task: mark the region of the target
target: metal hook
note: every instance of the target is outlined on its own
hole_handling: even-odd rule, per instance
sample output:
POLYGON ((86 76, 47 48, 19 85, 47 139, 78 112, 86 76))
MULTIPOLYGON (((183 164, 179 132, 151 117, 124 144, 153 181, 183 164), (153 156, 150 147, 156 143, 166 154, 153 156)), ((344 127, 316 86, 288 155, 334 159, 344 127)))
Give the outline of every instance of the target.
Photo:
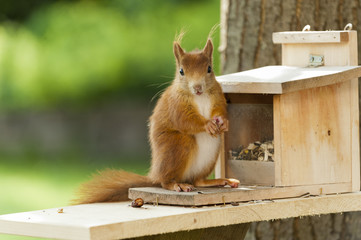
POLYGON ((311 28, 310 25, 306 25, 302 30, 303 32, 306 31, 310 31, 311 28))
POLYGON ((352 26, 353 27, 351 23, 350 23, 346 24, 346 26, 344 28, 345 31, 348 31, 352 30, 352 26))

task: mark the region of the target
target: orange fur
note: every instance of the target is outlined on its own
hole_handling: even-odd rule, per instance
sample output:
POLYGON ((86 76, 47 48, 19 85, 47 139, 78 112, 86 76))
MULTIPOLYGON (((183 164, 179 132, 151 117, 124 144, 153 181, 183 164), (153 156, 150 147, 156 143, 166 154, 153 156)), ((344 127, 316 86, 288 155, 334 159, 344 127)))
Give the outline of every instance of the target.
POLYGON ((110 202, 123 201, 128 200, 128 189, 132 187, 140 187, 159 186, 156 184, 152 184, 148 177, 132 173, 127 172, 122 170, 111 170, 109 169, 98 173, 98 175, 94 175, 92 180, 83 184, 78 190, 78 199, 72 201, 77 204, 82 204, 98 202, 110 202))
MULTIPOLYGON (((211 182, 207 181, 202 181, 213 171, 219 151, 219 147, 208 165, 191 177, 186 178, 184 174, 192 165, 198 148, 195 137, 196 134, 206 131, 207 125, 212 121, 213 117, 220 116, 227 121, 226 102, 220 86, 216 80, 213 72, 207 73, 208 66, 212 66, 212 58, 213 46, 212 42, 209 38, 207 43, 202 51, 195 51, 187 53, 181 48, 178 41, 175 41, 173 49, 176 60, 176 76, 172 84, 163 94, 159 100, 150 119, 150 141, 152 149, 152 165, 149 176, 154 182, 161 183, 163 187, 168 189, 188 191, 189 186, 185 185, 185 190, 182 184, 209 185, 226 185, 237 186, 239 181, 235 180, 218 179, 211 182), (200 114, 194 101, 195 95, 190 88, 201 84, 203 89, 203 94, 207 94, 211 100, 211 116, 208 120, 200 114), (184 76, 179 74, 181 67, 184 71, 184 76)), ((228 122, 226 122, 224 128, 222 128, 215 134, 218 135, 223 131, 228 130, 228 122)))
POLYGON ((182 37, 178 37, 173 46, 176 63, 176 72, 174 81, 164 92, 158 101, 150 118, 149 138, 152 151, 152 158, 151 169, 147 177, 121 171, 109 170, 101 173, 88 183, 83 184, 79 192, 80 198, 75 202, 85 203, 126 200, 129 187, 155 186, 159 185, 167 189, 181 191, 191 191, 196 186, 208 186, 229 185, 237 188, 239 181, 234 179, 222 179, 206 180, 206 177, 213 171, 219 152, 220 134, 228 129, 226 102, 221 87, 215 78, 214 71, 208 72, 212 65, 213 42, 208 38, 205 48, 200 51, 185 52, 178 43, 182 37), (214 149, 207 150, 208 141, 214 149), (182 68, 184 75, 180 74, 182 68), (205 155, 200 151, 205 151, 205 155))

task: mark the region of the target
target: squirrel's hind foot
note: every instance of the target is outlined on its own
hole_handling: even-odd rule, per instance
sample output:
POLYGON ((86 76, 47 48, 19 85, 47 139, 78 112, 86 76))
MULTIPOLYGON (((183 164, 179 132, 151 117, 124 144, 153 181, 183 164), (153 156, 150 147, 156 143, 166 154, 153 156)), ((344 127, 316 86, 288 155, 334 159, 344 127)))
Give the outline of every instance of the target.
POLYGON ((190 192, 194 190, 195 189, 193 185, 185 183, 177 183, 171 182, 173 183, 162 183, 162 187, 165 189, 172 190, 179 192, 190 192))

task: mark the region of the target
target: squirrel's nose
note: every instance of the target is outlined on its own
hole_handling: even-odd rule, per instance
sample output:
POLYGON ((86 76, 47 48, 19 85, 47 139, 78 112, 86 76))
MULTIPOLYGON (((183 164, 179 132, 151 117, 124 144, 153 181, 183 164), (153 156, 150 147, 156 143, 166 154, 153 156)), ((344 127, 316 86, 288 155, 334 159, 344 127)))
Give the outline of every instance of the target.
POLYGON ((197 84, 199 85, 194 85, 193 87, 196 92, 202 92, 202 85, 197 84))

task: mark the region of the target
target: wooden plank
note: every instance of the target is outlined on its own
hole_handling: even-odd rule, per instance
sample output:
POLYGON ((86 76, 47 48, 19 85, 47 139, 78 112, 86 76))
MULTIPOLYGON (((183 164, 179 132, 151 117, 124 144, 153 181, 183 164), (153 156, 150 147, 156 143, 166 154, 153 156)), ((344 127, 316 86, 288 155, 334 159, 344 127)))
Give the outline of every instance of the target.
POLYGON ((274 95, 273 102, 273 118, 274 126, 273 124, 274 132, 274 149, 275 169, 275 186, 281 186, 282 184, 282 167, 281 160, 282 144, 281 144, 283 140, 282 139, 281 131, 282 127, 281 122, 281 112, 280 99, 280 95, 274 95))
POLYGON ((230 205, 195 208, 190 208, 159 205, 159 206, 146 205, 140 209, 136 209, 129 206, 130 202, 89 204, 64 207, 64 214, 57 213, 57 209, 50 209, 4 215, 0 216, 0 233, 24 235, 39 237, 71 239, 122 239, 182 231, 244 223, 313 215, 344 212, 361 210, 361 192, 357 193, 343 194, 302 198, 287 199, 247 203, 240 203, 238 207, 230 205))
POLYGON ((281 120, 281 128, 274 131, 280 131, 282 138, 282 146, 280 155, 282 172, 280 185, 284 186, 333 183, 351 182, 351 154, 350 150, 351 142, 350 134, 351 130, 350 125, 350 94, 351 88, 350 81, 343 83, 284 94, 280 96, 281 120))
POLYGON ((309 59, 311 54, 324 56, 324 66, 345 66, 350 65, 348 54, 348 44, 328 43, 330 44, 315 43, 317 44, 282 44, 282 65, 289 66, 294 66, 305 67, 309 65, 309 59))
POLYGON ((224 93, 246 93, 269 94, 279 94, 296 91, 339 83, 361 76, 361 67, 355 66, 327 66, 314 68, 283 66, 268 66, 251 70, 216 77, 222 87, 224 93))
POLYGON ((359 130, 360 132, 359 125, 359 97, 358 92, 359 88, 358 79, 351 79, 351 92, 350 96, 351 108, 350 112, 351 116, 350 118, 351 130, 351 150, 350 148, 351 154, 351 173, 352 187, 352 191, 360 191, 360 141, 359 130))
POLYGON ((273 33, 272 38, 274 43, 278 44, 293 43, 304 43, 302 44, 309 43, 339 43, 346 42, 349 40, 349 36, 350 32, 357 32, 355 31, 303 31, 305 32, 299 31, 294 31, 290 32, 277 32, 273 33))
POLYGON ((273 162, 249 161, 239 160, 228 160, 227 169, 227 177, 232 178, 238 179, 243 185, 254 185, 271 186, 275 186, 275 163, 273 162))
MULTIPOLYGON (((73 224, 68 224, 64 221, 60 220, 54 223, 54 219, 50 219, 50 217, 39 213, 40 212, 33 212, 31 213, 15 214, 0 216, 0 233, 20 235, 38 237, 46 238, 63 239, 72 239, 76 240, 87 239, 91 239, 91 236, 89 228, 83 227, 76 223, 74 225, 74 219, 68 222, 73 224), (43 221, 43 219, 48 219, 50 225, 43 221), (26 215, 26 217, 22 216, 26 215)), ((47 214, 49 211, 56 212, 56 208, 51 210, 44 210, 47 214)))
MULTIPOLYGON (((351 31, 349 35, 349 39, 347 55, 349 59, 349 61, 348 65, 353 66, 357 66, 358 64, 358 48, 357 35, 357 31, 351 31)), ((335 65, 334 63, 333 65, 335 65)))
MULTIPOLYGON (((360 127, 359 118, 359 88, 358 79, 352 79, 351 82, 350 103, 351 101, 351 123, 350 121, 351 127, 351 138, 352 168, 351 172, 352 178, 352 191, 360 191, 360 141, 359 130, 360 132, 359 125, 360 127)), ((352 34, 350 39, 349 50, 350 65, 358 65, 358 59, 357 38, 357 34, 352 34)))
POLYGON ((197 188, 197 190, 192 192, 177 192, 154 187, 134 188, 129 189, 129 198, 132 199, 141 198, 146 202, 158 204, 178 205, 187 206, 201 206, 244 201, 271 199, 287 198, 300 196, 306 193, 309 193, 315 195, 333 193, 338 193, 351 192, 351 183, 339 183, 337 184, 323 184, 304 186, 276 187, 254 186, 244 186, 234 189, 228 187, 220 188, 197 188))

